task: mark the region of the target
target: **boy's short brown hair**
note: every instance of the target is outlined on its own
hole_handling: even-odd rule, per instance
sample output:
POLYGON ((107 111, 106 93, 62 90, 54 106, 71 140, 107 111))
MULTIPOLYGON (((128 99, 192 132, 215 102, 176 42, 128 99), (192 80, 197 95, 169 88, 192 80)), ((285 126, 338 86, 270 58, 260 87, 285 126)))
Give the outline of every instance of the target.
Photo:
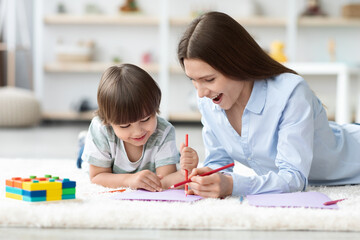
POLYGON ((161 91, 154 79, 144 70, 132 64, 124 64, 117 66, 113 66, 109 68, 103 73, 98 89, 97 95, 98 107, 97 114, 105 125, 116 124, 123 124, 135 122, 148 116, 159 112, 159 108, 161 99, 161 91))

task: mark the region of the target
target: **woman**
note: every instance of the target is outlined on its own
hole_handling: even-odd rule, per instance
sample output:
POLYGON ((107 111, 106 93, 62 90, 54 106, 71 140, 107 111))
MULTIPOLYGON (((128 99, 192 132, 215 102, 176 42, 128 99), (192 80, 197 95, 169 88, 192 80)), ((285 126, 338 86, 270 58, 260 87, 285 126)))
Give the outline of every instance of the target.
POLYGON ((182 36, 178 46, 178 59, 185 72, 197 90, 199 109, 202 115, 203 137, 206 153, 204 168, 194 169, 190 176, 192 180, 190 194, 197 194, 204 197, 220 197, 267 193, 281 193, 305 190, 308 184, 321 185, 360 184, 360 125, 350 124, 341 126, 334 122, 328 122, 325 109, 320 101, 314 94, 301 76, 272 59, 263 51, 245 29, 227 14, 216 12, 210 12, 202 15, 193 21, 182 36), (201 177, 197 175, 230 163, 236 161, 253 169, 257 175, 248 177, 233 173, 231 169, 224 173, 201 177))

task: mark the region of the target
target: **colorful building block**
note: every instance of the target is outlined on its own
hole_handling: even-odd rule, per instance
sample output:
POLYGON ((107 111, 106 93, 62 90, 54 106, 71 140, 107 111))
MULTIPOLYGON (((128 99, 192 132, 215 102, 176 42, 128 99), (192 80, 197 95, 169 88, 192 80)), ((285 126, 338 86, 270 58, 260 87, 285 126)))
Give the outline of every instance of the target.
POLYGON ((57 176, 52 176, 48 174, 43 177, 30 176, 29 178, 14 177, 5 181, 6 185, 6 197, 18 200, 21 200, 29 202, 52 201, 75 199, 76 197, 76 181, 71 181, 67 178, 61 179, 57 176))

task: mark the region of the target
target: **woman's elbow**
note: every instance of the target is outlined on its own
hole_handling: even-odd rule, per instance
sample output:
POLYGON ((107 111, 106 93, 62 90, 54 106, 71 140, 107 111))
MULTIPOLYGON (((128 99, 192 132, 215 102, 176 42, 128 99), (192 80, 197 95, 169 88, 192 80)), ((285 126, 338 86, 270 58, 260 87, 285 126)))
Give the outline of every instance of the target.
POLYGON ((296 172, 298 173, 294 173, 293 176, 292 180, 289 185, 290 192, 292 192, 305 191, 307 186, 307 178, 303 176, 300 172, 296 172))

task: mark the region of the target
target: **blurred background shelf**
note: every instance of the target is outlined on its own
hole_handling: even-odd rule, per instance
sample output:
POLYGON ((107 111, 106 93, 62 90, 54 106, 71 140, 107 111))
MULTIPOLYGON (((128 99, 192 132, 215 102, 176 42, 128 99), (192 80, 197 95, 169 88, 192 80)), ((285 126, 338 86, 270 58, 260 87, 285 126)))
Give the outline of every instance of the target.
POLYGON ((155 26, 159 24, 159 18, 154 16, 148 16, 139 14, 119 15, 105 15, 99 14, 77 15, 58 14, 54 15, 46 15, 44 18, 44 24, 66 24, 70 25, 74 24, 79 25, 85 24, 88 25, 92 24, 111 25, 150 25, 155 26))
POLYGON ((299 26, 310 27, 360 27, 360 19, 352 18, 329 17, 300 17, 298 21, 299 26))
POLYGON ((43 112, 42 116, 43 120, 57 120, 76 121, 89 121, 95 116, 93 111, 87 112, 80 112, 82 113, 72 111, 68 111, 66 112, 43 112))
MULTIPOLYGON (((120 64, 122 63, 115 63, 95 62, 55 62, 46 64, 44 68, 46 72, 53 73, 93 73, 101 73, 109 67, 120 64)), ((159 72, 159 65, 157 64, 147 64, 143 65, 139 65, 148 72, 156 73, 159 72)))
POLYGON ((171 113, 170 111, 169 116, 169 121, 182 122, 200 122, 201 118, 201 116, 200 112, 177 112, 171 113))
MULTIPOLYGON (((258 16, 255 16, 251 17, 236 17, 235 20, 236 20, 241 24, 245 26, 258 26, 263 27, 270 26, 274 27, 278 26, 281 27, 285 27, 287 22, 286 18, 278 17, 268 17, 258 16)), ((194 18, 190 17, 171 17, 170 20, 170 25, 173 26, 185 26, 189 24, 194 18)))

